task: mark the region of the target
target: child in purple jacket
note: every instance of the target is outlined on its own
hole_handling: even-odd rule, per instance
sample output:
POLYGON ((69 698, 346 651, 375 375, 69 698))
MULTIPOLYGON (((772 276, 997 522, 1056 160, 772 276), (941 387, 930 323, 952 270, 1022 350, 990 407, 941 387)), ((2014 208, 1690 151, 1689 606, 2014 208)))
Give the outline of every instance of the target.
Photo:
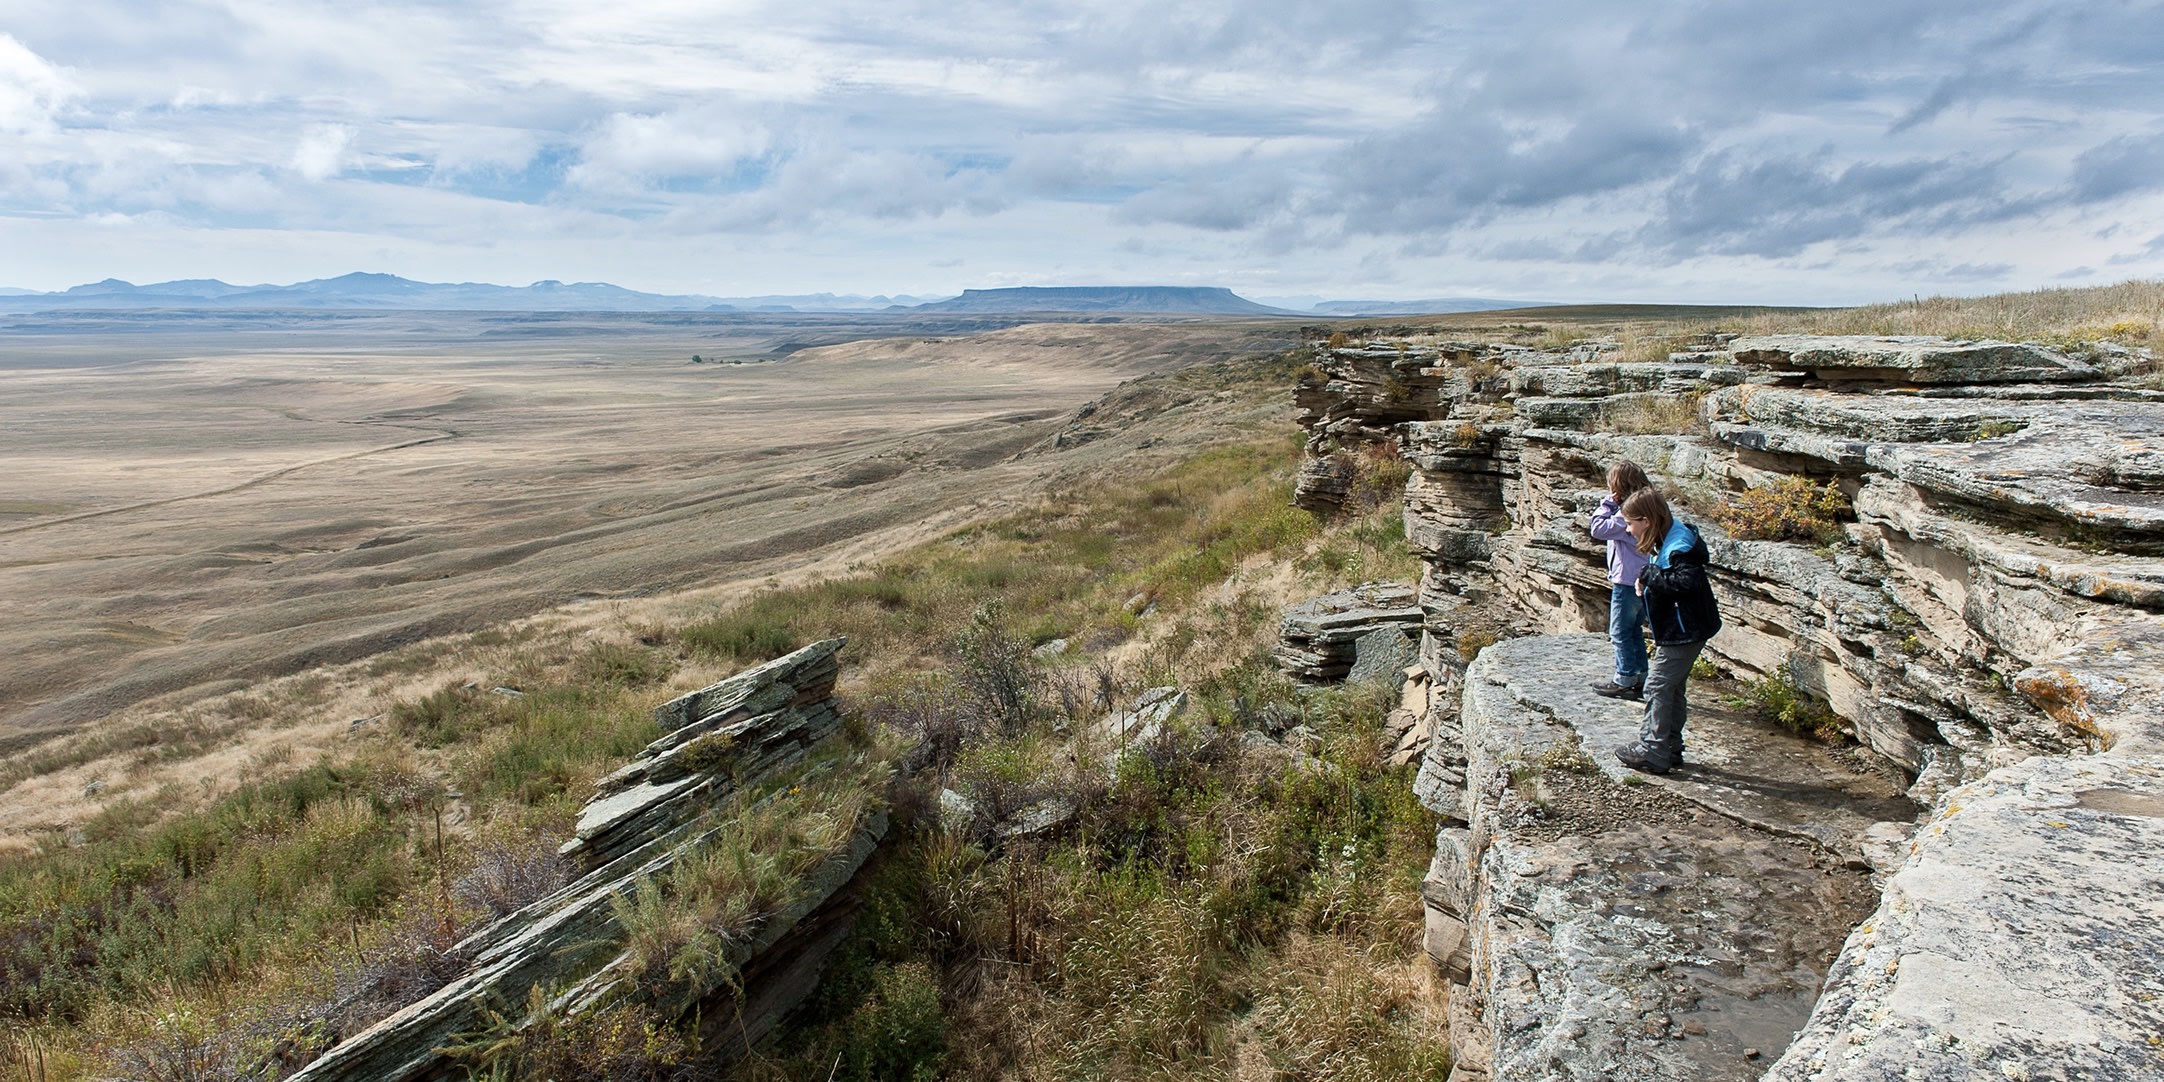
POLYGON ((1608 493, 1590 518, 1590 536, 1606 542, 1606 562, 1611 589, 1609 631, 1614 654, 1614 674, 1611 680, 1594 684, 1592 689, 1601 696, 1639 700, 1649 665, 1643 635, 1645 608, 1636 584, 1649 557, 1641 553, 1620 509, 1623 503, 1636 491, 1650 487, 1650 480, 1639 466, 1627 460, 1613 464, 1606 474, 1608 493))

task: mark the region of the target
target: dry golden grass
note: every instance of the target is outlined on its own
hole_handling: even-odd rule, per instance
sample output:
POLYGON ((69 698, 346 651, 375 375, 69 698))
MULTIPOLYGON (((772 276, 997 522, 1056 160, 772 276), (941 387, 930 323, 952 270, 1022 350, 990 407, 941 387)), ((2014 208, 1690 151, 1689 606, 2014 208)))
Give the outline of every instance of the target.
POLYGON ((1488 340, 1559 350, 1595 337, 1612 337, 1618 344, 1603 360, 1662 360, 1669 352, 1696 348, 1712 333, 1772 334, 1782 333, 1946 336, 1954 338, 2039 341, 2068 348, 2082 342, 2111 341, 2133 347, 2164 348, 2164 282, 2132 280, 2112 286, 2044 289, 1970 297, 1934 296, 1845 308, 1654 305, 1576 305, 1407 319, 1377 336, 1413 341, 1488 340))
POLYGON ((1750 316, 1737 321, 1737 329, 1752 333, 1798 333, 1896 335, 1933 335, 1958 338, 2049 341, 2110 340, 2129 345, 2156 347, 2159 322, 2164 320, 2164 281, 2130 281, 2111 286, 2027 291, 1969 298, 1938 296, 1849 308, 1750 316))

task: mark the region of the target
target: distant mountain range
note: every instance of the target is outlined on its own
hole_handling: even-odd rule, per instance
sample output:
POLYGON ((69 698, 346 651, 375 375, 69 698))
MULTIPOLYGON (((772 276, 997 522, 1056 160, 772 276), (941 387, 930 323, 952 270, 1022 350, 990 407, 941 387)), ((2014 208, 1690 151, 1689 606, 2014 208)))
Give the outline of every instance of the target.
POLYGON ((357 273, 287 285, 234 285, 215 279, 190 279, 138 285, 113 278, 52 293, 0 288, 0 312, 136 309, 340 309, 541 312, 556 311, 834 313, 859 312, 1010 315, 1032 313, 1350 317, 1455 312, 1527 306, 1531 303, 1460 298, 1429 301, 1325 301, 1306 312, 1258 304, 1218 287, 1031 287, 967 290, 959 297, 935 300, 914 296, 809 294, 728 298, 644 293, 605 283, 543 281, 521 287, 476 283, 425 283, 387 274, 357 273))
POLYGON ((914 306, 913 311, 945 313, 1000 314, 1039 312, 1085 313, 1090 312, 1121 313, 1298 316, 1308 314, 1256 304, 1220 287, 1017 287, 966 291, 957 298, 914 306))
POLYGON ((50 293, 0 289, 0 311, 24 312, 63 309, 370 309, 462 311, 607 311, 640 312, 675 311, 818 312, 877 311, 930 299, 910 296, 839 296, 830 293, 731 298, 644 293, 605 283, 543 281, 521 287, 476 283, 426 283, 387 274, 357 273, 287 285, 234 285, 215 279, 189 279, 142 285, 111 279, 50 293))

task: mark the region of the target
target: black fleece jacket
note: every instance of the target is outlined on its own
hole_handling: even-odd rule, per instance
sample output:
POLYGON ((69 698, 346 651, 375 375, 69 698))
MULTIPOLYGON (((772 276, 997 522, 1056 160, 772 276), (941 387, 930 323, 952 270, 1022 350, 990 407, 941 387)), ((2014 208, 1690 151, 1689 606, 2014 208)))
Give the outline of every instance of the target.
POLYGON ((1690 545, 1672 555, 1665 569, 1648 562, 1638 577, 1650 627, 1656 644, 1671 645, 1705 642, 1720 630, 1722 622, 1707 574, 1708 548, 1694 527, 1682 526, 1690 534, 1690 545))

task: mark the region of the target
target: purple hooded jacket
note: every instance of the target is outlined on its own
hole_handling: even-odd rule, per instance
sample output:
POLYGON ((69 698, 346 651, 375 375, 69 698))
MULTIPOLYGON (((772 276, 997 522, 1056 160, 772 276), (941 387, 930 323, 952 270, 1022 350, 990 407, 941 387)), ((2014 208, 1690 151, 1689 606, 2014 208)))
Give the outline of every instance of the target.
POLYGON ((1618 502, 1612 493, 1604 496, 1590 520, 1590 536, 1606 542, 1606 559, 1611 585, 1636 585, 1641 572, 1649 558, 1638 551, 1618 502))

